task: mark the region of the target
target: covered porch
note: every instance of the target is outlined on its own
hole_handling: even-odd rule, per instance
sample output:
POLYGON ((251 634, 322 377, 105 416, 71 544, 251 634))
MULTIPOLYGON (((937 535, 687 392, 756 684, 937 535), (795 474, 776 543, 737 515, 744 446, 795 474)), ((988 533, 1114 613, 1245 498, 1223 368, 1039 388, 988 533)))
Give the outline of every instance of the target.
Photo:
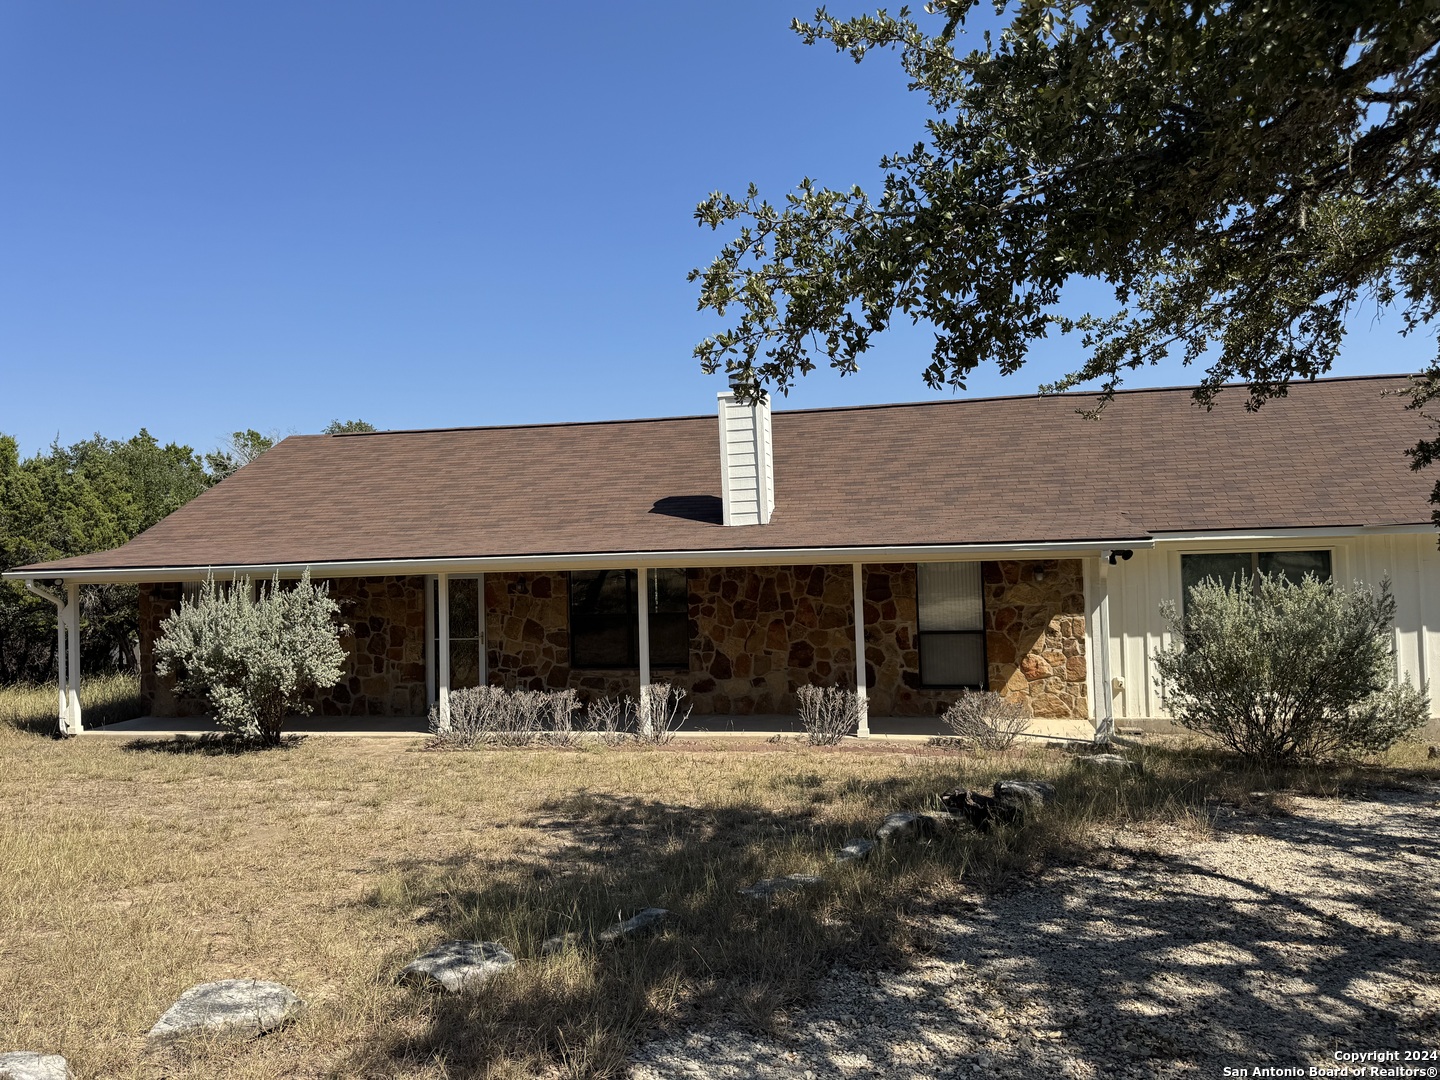
MULTIPOLYGON (((600 557, 526 561, 522 566, 484 559, 427 573, 343 575, 315 566, 341 604, 348 664, 339 685, 314 694, 311 715, 290 729, 305 733, 419 734, 431 713, 445 725, 452 692, 481 684, 540 690, 574 689, 584 701, 607 696, 642 700, 641 688, 663 681, 684 691, 692 714, 682 734, 701 736, 769 736, 800 731, 794 691, 804 685, 834 686, 857 693, 860 737, 927 738, 947 734, 938 717, 965 689, 988 688, 1030 707, 1033 735, 1066 738, 1103 738, 1109 719, 1107 653, 1091 644, 1106 637, 1108 553, 1059 551, 1048 545, 1038 550, 983 552, 883 552, 887 560, 839 562, 835 552, 795 551, 796 561, 778 561, 779 552, 746 552, 702 560, 693 552, 625 565, 600 557), (891 561, 906 554, 925 561, 891 561)), ((202 703, 182 700, 154 670, 154 647, 164 620, 182 601, 187 581, 140 582, 140 655, 145 719, 111 731, 204 734, 202 703)), ((63 733, 80 732, 77 594, 83 579, 30 585, 57 604, 62 669, 57 711, 63 733)), ((306 567, 235 568, 295 578, 306 567)))

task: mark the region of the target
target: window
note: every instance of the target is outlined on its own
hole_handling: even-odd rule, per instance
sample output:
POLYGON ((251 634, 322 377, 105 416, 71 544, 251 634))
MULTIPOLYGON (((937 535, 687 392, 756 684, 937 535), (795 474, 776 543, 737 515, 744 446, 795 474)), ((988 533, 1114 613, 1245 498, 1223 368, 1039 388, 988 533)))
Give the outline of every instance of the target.
POLYGON ((1249 581, 1258 573, 1270 574, 1281 573, 1291 582, 1298 583, 1308 572, 1325 581, 1331 577, 1331 552, 1322 551, 1277 551, 1238 553, 1209 553, 1181 555, 1183 594, 1187 599, 1192 588, 1210 577, 1228 585, 1238 580, 1249 581))
MULTIPOLYGON (((480 685, 482 639, 484 614, 479 579, 475 577, 450 576, 448 583, 450 651, 450 690, 471 688, 480 685)), ((433 655, 438 656, 438 583, 432 581, 432 609, 434 616, 431 631, 433 655)))
MULTIPOLYGON (((576 668, 635 669, 639 667, 637 572, 633 570, 572 571, 569 576, 571 665, 576 668)), ((689 668, 689 616, 686 571, 682 569, 652 569, 647 572, 647 601, 650 635, 650 661, 652 668, 689 668)))
POLYGON ((944 688, 983 688, 987 684, 981 563, 961 563, 921 564, 917 566, 918 620, 921 684, 927 687, 944 688))

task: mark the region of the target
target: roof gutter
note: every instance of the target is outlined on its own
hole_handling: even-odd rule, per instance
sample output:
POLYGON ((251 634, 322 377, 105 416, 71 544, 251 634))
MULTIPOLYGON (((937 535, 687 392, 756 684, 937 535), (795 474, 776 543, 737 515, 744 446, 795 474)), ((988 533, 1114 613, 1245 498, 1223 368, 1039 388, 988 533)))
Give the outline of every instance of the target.
POLYGON ((1168 544, 1215 541, 1232 542, 1296 539, 1319 537, 1342 538, 1373 535, 1433 533, 1437 528, 1433 522, 1407 524, 1293 527, 1289 528, 1260 528, 1229 530, 1171 532, 1156 530, 1151 535, 1157 544, 1168 544))
POLYGON ((21 569, 7 571, 0 577, 30 581, 55 579, 103 583, 203 580, 206 576, 227 577, 236 575, 298 577, 307 570, 318 577, 352 577, 503 572, 650 567, 731 567, 809 564, 838 565, 866 562, 970 561, 991 558, 1092 558, 1112 549, 1145 549, 1155 546, 1149 537, 1010 544, 882 546, 843 548, 783 548, 731 550, 690 550, 414 559, 381 559, 302 563, 226 564, 203 566, 120 567, 93 569, 21 569))

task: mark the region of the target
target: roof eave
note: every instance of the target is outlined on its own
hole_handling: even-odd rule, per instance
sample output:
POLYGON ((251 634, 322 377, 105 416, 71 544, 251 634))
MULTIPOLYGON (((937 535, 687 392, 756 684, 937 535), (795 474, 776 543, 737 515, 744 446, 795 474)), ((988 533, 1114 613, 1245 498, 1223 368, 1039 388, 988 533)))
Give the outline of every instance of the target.
POLYGON ((1105 538, 989 544, 892 545, 836 548, 757 548, 718 550, 670 550, 442 558, 377 559, 300 563, 233 564, 75 569, 38 566, 14 568, 0 576, 18 580, 60 579, 96 583, 125 583, 196 580, 239 575, 297 577, 308 569, 315 577, 356 577, 641 567, 709 567, 943 561, 959 561, 1000 557, 1096 557, 1101 551, 1117 548, 1141 549, 1155 546, 1149 536, 1117 536, 1105 538))

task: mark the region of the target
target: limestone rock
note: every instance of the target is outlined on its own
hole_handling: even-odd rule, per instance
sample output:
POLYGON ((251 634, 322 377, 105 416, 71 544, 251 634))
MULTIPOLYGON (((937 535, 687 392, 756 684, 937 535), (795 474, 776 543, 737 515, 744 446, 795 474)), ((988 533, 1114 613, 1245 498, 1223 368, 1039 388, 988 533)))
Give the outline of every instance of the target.
POLYGON ((1056 796, 1056 789, 1052 784, 1043 781, 1025 780, 996 781, 993 790, 993 797, 997 802, 1006 803, 1028 810, 1040 809, 1053 803, 1056 796))
POLYGON ((837 851, 834 858, 837 863, 866 859, 872 851, 875 845, 874 841, 861 838, 852 838, 846 842, 845 846, 837 851))
POLYGON ((669 915, 668 909, 652 907, 644 909, 628 919, 613 925, 601 931, 597 936, 597 941, 602 944, 610 944, 655 927, 669 915))
POLYGON ((305 1003, 289 989, 277 983, 251 979, 230 979, 195 986, 184 992, 148 1033, 152 1039, 165 1039, 198 1033, 255 1036, 271 1031, 303 1014, 305 1003))
POLYGON ((823 879, 814 875, 793 874, 782 877, 759 880, 751 886, 738 888, 739 895, 754 899, 771 899, 777 894, 796 890, 821 883, 823 879))
POLYGON ((1087 755, 1074 758, 1077 762, 1095 769, 1118 772, 1141 771, 1138 763, 1122 756, 1117 754, 1103 753, 1104 754, 1087 755))
POLYGON ((955 788, 940 794, 939 799, 953 818, 963 820, 980 832, 985 834, 995 824, 1012 824, 1019 819, 1023 811, 1015 803, 999 800, 994 796, 962 788, 955 788))
POLYGON ((897 812, 887 816, 883 824, 877 829, 876 838, 881 843, 909 842, 933 836, 936 830, 936 822, 928 815, 910 812, 897 812))
POLYGON ((497 942, 446 941, 405 966, 400 973, 401 980, 425 984, 438 984, 448 992, 456 993, 468 987, 475 986, 515 964, 515 957, 497 942))
POLYGON ((1021 821, 1028 815, 1053 802, 1055 797, 1055 786, 1043 781, 1012 780, 995 782, 992 795, 961 788, 955 788, 942 793, 938 798, 950 813, 939 817, 945 823, 964 822, 985 834, 995 824, 1012 825, 1021 821))
POLYGON ((947 831, 969 826, 970 822, 965 815, 949 812, 939 812, 927 815, 939 831, 947 831))
POLYGON ((65 1057, 55 1054, 45 1054, 27 1051, 0 1053, 0 1080, 74 1080, 65 1057))

